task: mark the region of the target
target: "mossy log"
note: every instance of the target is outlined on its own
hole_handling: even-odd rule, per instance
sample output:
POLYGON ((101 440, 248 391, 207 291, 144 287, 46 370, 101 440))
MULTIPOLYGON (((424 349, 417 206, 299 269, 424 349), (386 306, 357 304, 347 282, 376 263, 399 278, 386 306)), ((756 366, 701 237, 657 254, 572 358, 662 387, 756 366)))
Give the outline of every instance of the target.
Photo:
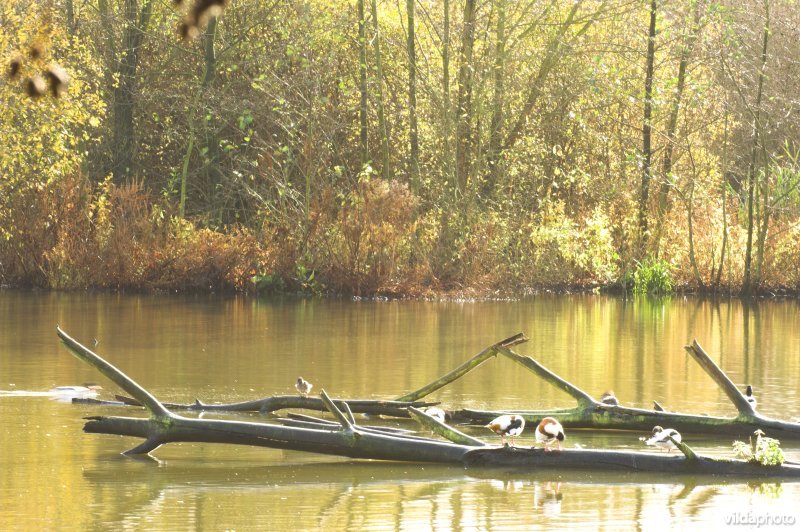
MULTIPOLYGON (((536 423, 544 417, 556 417, 566 429, 576 429, 650 431, 654 425, 671 426, 684 433, 716 434, 746 438, 758 428, 779 439, 800 439, 800 423, 772 419, 757 412, 722 370, 713 361, 696 340, 685 348, 687 352, 728 396, 739 412, 735 417, 710 416, 668 411, 655 401, 653 410, 602 403, 572 383, 559 376, 534 359, 515 352, 510 348, 528 341, 524 334, 518 333, 489 346, 453 370, 419 389, 392 400, 337 399, 340 409, 345 404, 354 413, 405 418, 410 416, 409 407, 419 409, 440 403, 420 401, 426 396, 458 379, 497 355, 503 356, 519 364, 573 397, 578 405, 572 408, 514 411, 526 418, 527 423, 536 423)), ((328 410, 320 397, 278 395, 251 401, 223 404, 208 404, 198 400, 189 404, 163 403, 170 411, 213 411, 270 413, 287 409, 328 410)), ((507 411, 486 411, 461 408, 448 411, 451 423, 483 425, 507 411)), ((137 399, 117 395, 115 404, 143 406, 137 399)))
POLYGON ((88 418, 84 428, 85 432, 133 436, 146 439, 143 443, 125 452, 130 455, 150 453, 161 445, 172 442, 201 442, 239 444, 297 450, 359 458, 423 462, 458 463, 469 446, 414 436, 392 435, 360 427, 354 423, 353 416, 346 402, 343 409, 322 390, 320 399, 340 423, 333 427, 310 428, 290 427, 277 424, 189 418, 173 413, 142 387, 108 362, 57 328, 59 337, 75 356, 94 367, 141 403, 149 414, 149 418, 93 416, 88 418))
POLYGON ((320 399, 339 423, 311 418, 297 420, 306 423, 307 427, 291 427, 276 424, 189 418, 173 413, 142 387, 119 370, 58 328, 58 336, 75 356, 94 367, 143 404, 149 414, 148 418, 105 416, 88 417, 84 432, 144 438, 142 443, 124 453, 129 455, 148 454, 163 444, 174 442, 195 442, 237 444, 295 450, 358 458, 414 462, 432 462, 470 467, 490 467, 511 468, 517 472, 550 469, 579 469, 735 476, 767 479, 800 478, 800 466, 790 465, 765 467, 738 460, 722 460, 698 456, 686 446, 681 446, 684 456, 635 452, 592 450, 568 450, 547 452, 541 449, 498 448, 455 431, 442 430, 447 426, 420 411, 414 411, 413 416, 424 420, 427 427, 431 428, 442 425, 438 430, 466 443, 446 442, 416 435, 392 434, 357 425, 346 402, 343 409, 322 390, 320 399))
MULTIPOLYGON (((403 395, 401 399, 420 400, 432 391, 447 385, 464 375, 492 356, 499 354, 519 364, 573 397, 577 404, 575 408, 514 411, 483 411, 463 408, 449 411, 452 422, 483 425, 504 413, 514 413, 524 416, 527 423, 537 423, 543 418, 549 416, 557 418, 565 428, 649 431, 656 425, 673 427, 683 433, 721 434, 743 438, 760 429, 779 439, 800 439, 800 423, 772 419, 757 412, 725 374, 712 360, 696 340, 686 347, 686 351, 723 390, 739 411, 736 417, 709 416, 666 411, 659 405, 653 410, 606 404, 599 401, 573 384, 557 375, 532 358, 515 353, 505 340, 489 347, 458 368, 419 390, 403 395)), ((513 346, 526 341, 523 335, 514 335, 513 346)))
POLYGON ((484 468, 489 467, 507 469, 515 471, 571 470, 635 472, 644 472, 675 475, 700 475, 727 476, 747 478, 800 479, 800 465, 767 466, 739 460, 729 460, 700 456, 690 459, 681 454, 653 453, 588 449, 569 449, 547 452, 541 449, 505 448, 503 449, 473 449, 466 452, 462 459, 466 467, 484 468))

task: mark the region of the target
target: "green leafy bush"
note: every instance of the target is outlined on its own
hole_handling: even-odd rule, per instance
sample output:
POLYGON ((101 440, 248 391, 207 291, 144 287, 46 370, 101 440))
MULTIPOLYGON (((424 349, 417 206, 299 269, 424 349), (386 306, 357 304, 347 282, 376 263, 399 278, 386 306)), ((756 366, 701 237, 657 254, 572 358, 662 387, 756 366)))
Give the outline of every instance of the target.
POLYGON ((735 441, 733 444, 733 449, 737 457, 755 463, 766 466, 779 466, 783 464, 785 460, 785 456, 780 446, 779 440, 763 436, 765 432, 757 430, 753 433, 756 437, 755 442, 751 436, 749 443, 741 441, 735 441))
POLYGON ((638 263, 633 275, 633 292, 638 294, 661 295, 669 294, 674 292, 674 282, 672 276, 671 267, 669 263, 663 260, 655 259, 647 259, 638 263))

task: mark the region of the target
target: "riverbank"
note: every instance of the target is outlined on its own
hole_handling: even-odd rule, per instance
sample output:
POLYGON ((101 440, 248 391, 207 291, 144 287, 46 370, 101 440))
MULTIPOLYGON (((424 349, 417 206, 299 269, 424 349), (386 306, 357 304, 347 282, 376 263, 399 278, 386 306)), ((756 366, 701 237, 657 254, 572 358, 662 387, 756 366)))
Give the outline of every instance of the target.
MULTIPOLYGON (((660 259, 636 260, 630 248, 625 226, 598 212, 580 221, 563 213, 554 217, 524 216, 488 206, 478 213, 448 217, 436 208, 423 208, 404 185, 376 180, 362 184, 344 206, 328 195, 312 206, 312 213, 304 219, 265 217, 258 223, 213 227, 208 220, 182 218, 140 185, 117 187, 108 181, 94 185, 82 177, 50 183, 49 187, 6 199, 0 217, 4 230, 0 254, 0 285, 60 290, 104 290, 158 292, 190 291, 436 299, 510 299, 541 292, 630 291, 645 293, 689 293, 739 295, 743 292, 744 254, 729 251, 720 263, 708 234, 695 237, 693 248, 676 241, 662 247, 660 259)), ((766 247, 754 293, 767 296, 800 294, 800 247, 766 247)), ((746 233, 731 228, 727 246, 739 251, 746 233)))

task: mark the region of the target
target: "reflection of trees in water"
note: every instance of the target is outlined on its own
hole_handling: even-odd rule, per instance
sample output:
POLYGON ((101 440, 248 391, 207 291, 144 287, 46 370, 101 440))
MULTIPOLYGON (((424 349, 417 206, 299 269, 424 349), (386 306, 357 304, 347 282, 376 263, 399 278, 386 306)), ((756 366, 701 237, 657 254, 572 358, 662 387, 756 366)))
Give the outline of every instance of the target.
POLYGON ((563 524, 617 524, 621 526, 645 528, 654 522, 675 523, 690 519, 694 522, 706 509, 712 509, 718 494, 728 498, 761 496, 756 487, 740 485, 701 485, 680 477, 672 483, 638 483, 644 476, 573 473, 543 477, 495 471, 466 472, 457 468, 415 464, 314 463, 247 468, 240 465, 225 470, 224 465, 209 466, 155 465, 113 460, 83 474, 93 491, 89 525, 124 530, 146 528, 234 528, 272 525, 306 529, 477 529, 489 530, 516 527, 529 528, 543 525, 555 517, 563 524))

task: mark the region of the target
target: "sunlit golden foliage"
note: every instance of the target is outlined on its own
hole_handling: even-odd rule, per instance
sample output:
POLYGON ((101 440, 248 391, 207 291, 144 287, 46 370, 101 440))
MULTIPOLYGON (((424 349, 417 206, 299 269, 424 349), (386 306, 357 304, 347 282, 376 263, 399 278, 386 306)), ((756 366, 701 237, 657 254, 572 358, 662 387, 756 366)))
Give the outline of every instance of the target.
MULTIPOLYGON (((30 226, 23 229, 12 210, 38 201, 37 197, 53 183, 73 173, 84 162, 87 150, 97 142, 98 127, 106 111, 101 95, 94 90, 91 80, 97 66, 93 67, 90 52, 83 43, 69 39, 62 28, 54 26, 42 37, 39 23, 49 12, 47 7, 34 3, 24 10, 16 9, 13 3, 1 3, 0 12, 4 26, 0 34, 0 57, 21 61, 17 74, 19 81, 0 84, 0 147, 0 233, 0 242, 38 237, 29 233, 30 226), (18 84, 29 84, 33 92, 43 94, 48 90, 42 75, 48 68, 47 62, 52 55, 58 55, 61 66, 49 65, 55 76, 66 80, 67 70, 75 71, 71 84, 59 84, 60 99, 42 98, 31 101, 18 84), (38 50, 34 57, 20 58, 18 51, 33 47, 38 50), (39 44, 45 36, 49 45, 40 49, 39 44)), ((38 213, 42 218, 41 224, 56 224, 59 220, 55 214, 46 210, 38 213)))
MULTIPOLYGON (((735 291, 742 284, 747 236, 747 179, 753 152, 754 81, 758 74, 762 2, 659 3, 652 104, 653 154, 648 249, 637 247, 637 207, 642 168, 642 107, 648 7, 645 3, 506 2, 504 56, 498 56, 499 4, 491 2, 478 8, 467 116, 457 117, 464 28, 462 4, 450 12, 449 71, 443 69, 444 40, 442 3, 418 2, 416 56, 419 174, 411 175, 406 12, 402 4, 377 2, 379 37, 368 23, 367 40, 381 39, 382 79, 377 80, 375 46, 367 46, 367 153, 360 152, 360 64, 354 4, 343 0, 294 2, 222 1, 155 3, 125 85, 127 129, 119 129, 116 106, 126 31, 133 26, 122 2, 76 8, 72 23, 59 3, 13 1, 0 4, 0 56, 4 77, 0 97, 0 281, 62 288, 251 289, 250 278, 271 289, 361 294, 464 290, 523 293, 540 287, 618 285, 647 256, 669 264, 677 287, 735 291), (382 179, 376 82, 383 84, 391 179, 382 179), (213 31, 193 40, 176 41, 174 29, 188 11, 192 34, 206 22, 211 5, 219 17, 213 31), (515 140, 503 148, 493 175, 487 156, 496 133, 504 140, 518 126, 515 140), (131 147, 130 175, 113 166, 119 146, 131 147), (681 101, 677 102, 679 59, 690 49, 681 101), (469 163, 455 160, 456 137, 465 134, 469 163), (574 7, 581 23, 566 25, 561 40, 551 40, 574 7), (675 109, 675 131, 667 133, 675 109), (692 9, 702 7, 695 25, 692 9)), ((800 289, 797 182, 796 59, 800 54, 796 9, 775 3, 764 105, 758 110, 763 129, 756 155, 756 276, 759 287, 800 289)))
POLYGON ((409 191, 408 186, 395 181, 388 182, 363 173, 354 188, 345 194, 328 189, 312 207, 312 214, 317 220, 306 249, 307 265, 319 272, 331 288, 337 291, 351 291, 356 294, 369 294, 386 290, 391 291, 394 285, 403 281, 405 269, 412 259, 411 252, 415 229, 414 218, 416 199, 409 191))
POLYGON ((151 196, 137 184, 116 187, 109 179, 95 186, 80 176, 70 176, 46 186, 38 191, 29 190, 20 204, 9 206, 18 230, 30 236, 25 239, 13 239, 8 246, 0 247, 0 257, 6 281, 18 284, 67 289, 90 288, 149 290, 246 290, 251 289, 250 280, 257 269, 260 254, 257 240, 246 230, 234 227, 229 233, 194 227, 190 222, 172 217, 159 208, 151 196))

